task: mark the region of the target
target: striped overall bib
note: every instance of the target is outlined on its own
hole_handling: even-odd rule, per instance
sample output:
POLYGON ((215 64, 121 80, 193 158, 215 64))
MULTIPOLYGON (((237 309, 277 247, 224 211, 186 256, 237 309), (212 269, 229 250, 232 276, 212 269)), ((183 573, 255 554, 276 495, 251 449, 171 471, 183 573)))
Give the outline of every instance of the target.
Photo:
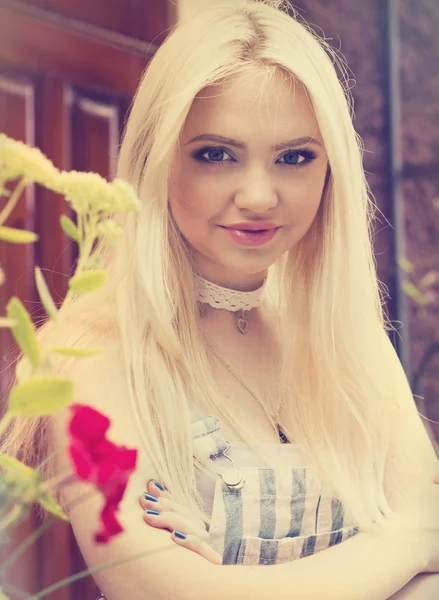
POLYGON ((206 474, 205 490, 199 482, 206 501, 206 510, 211 511, 211 522, 207 541, 223 558, 223 564, 268 565, 300 559, 340 543, 356 534, 359 527, 344 522, 342 505, 339 500, 323 492, 322 486, 304 460, 297 444, 278 444, 275 449, 279 456, 279 467, 274 469, 261 466, 257 456, 245 443, 228 443, 216 418, 212 416, 203 416, 192 423, 194 452, 201 453, 215 462, 215 470, 219 473, 214 483, 206 474), (232 465, 223 454, 225 450, 243 476, 244 482, 240 490, 226 484, 221 477, 221 472, 232 465))
MULTIPOLYGON (((313 475, 296 444, 275 445, 279 456, 279 467, 275 469, 260 466, 258 459, 245 443, 228 443, 216 418, 212 416, 205 416, 192 405, 192 412, 195 418, 191 426, 195 453, 215 461, 215 468, 218 473, 214 482, 207 476, 198 476, 198 485, 205 500, 206 509, 212 515, 207 543, 223 557, 223 564, 266 565, 287 562, 308 556, 342 542, 358 533, 358 527, 344 523, 342 504, 337 499, 323 492, 321 485, 313 475), (238 490, 230 487, 221 479, 221 472, 230 467, 230 462, 224 455, 225 450, 244 476, 243 487, 238 490)), ((95 600, 105 600, 105 596, 101 595, 95 600)))

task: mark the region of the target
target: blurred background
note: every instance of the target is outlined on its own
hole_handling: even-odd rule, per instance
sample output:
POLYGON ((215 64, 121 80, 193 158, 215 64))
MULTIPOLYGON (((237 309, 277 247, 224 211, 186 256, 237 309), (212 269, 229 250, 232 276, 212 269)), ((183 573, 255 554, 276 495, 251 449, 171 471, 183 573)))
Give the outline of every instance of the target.
MULTIPOLYGON (((346 57, 350 70, 350 85, 355 101, 355 127, 365 143, 364 167, 379 210, 374 239, 379 276, 390 295, 385 308, 400 334, 392 338, 410 382, 427 431, 438 452, 439 426, 430 421, 439 421, 439 192, 439 0, 298 0, 293 3, 302 18, 346 57)), ((61 169, 92 170, 111 180, 115 174, 119 140, 127 112, 144 69, 176 22, 189 19, 202 7, 219 0, 0 0, 0 132, 39 148, 61 169)), ((27 245, 0 244, 0 262, 7 280, 0 290, 0 316, 4 316, 7 299, 17 294, 37 321, 43 316, 34 284, 34 265, 44 269, 53 297, 61 303, 76 258, 75 249, 59 227, 60 214, 70 214, 64 199, 36 186, 29 188, 5 224, 39 233, 41 241, 27 245)), ((60 522, 50 529, 10 571, 10 581, 31 593, 85 567, 68 526, 60 522)), ((99 594, 90 577, 48 596, 54 600, 93 599, 99 594)), ((13 343, 9 331, 0 329, 0 385, 5 386, 13 343)), ((38 518, 33 514, 17 533, 16 543, 35 529, 38 518)))

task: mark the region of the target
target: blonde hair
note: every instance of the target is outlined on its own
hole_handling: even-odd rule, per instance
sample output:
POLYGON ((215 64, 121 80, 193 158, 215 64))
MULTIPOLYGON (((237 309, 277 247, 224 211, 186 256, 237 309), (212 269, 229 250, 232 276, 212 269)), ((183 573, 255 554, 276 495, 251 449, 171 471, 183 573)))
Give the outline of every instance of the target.
MULTIPOLYGON (((381 339, 386 326, 371 239, 374 206, 362 165, 362 144, 352 125, 352 103, 344 60, 296 16, 274 7, 281 2, 232 1, 209 7, 187 23, 177 26, 152 59, 137 90, 120 149, 118 175, 133 185, 142 201, 141 213, 113 217, 124 221, 125 239, 115 247, 98 247, 109 281, 101 292, 77 298, 62 332, 66 344, 93 345, 104 330, 118 340, 130 396, 123 400, 135 416, 147 456, 176 500, 202 515, 202 503, 195 486, 197 468, 207 468, 197 456, 194 461, 190 422, 189 399, 224 420, 251 446, 261 448, 245 421, 230 412, 213 377, 198 325, 199 312, 194 291, 191 264, 186 247, 168 209, 168 181, 171 159, 192 102, 203 88, 256 67, 271 75, 277 68, 305 89, 312 104, 327 153, 330 167, 320 209, 313 225, 301 241, 269 269, 268 290, 282 316, 285 333, 281 387, 289 397, 284 408, 284 429, 300 446, 325 483, 344 505, 346 517, 365 529, 390 511, 383 482, 389 446, 388 390, 381 377, 381 339), (334 63, 338 64, 343 82, 339 81, 334 63)), ((34 462, 38 457, 32 440, 43 431, 46 422, 40 419, 15 419, 3 448, 34 462)), ((68 372, 73 363, 66 359, 62 369, 68 372)))

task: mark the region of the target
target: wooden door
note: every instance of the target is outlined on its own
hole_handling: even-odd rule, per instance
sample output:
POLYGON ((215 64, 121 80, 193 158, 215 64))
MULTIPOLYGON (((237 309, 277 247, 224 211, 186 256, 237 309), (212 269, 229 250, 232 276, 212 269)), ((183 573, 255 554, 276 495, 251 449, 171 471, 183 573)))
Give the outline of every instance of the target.
MULTIPOLYGON (((0 0, 0 132, 39 148, 62 170, 91 170, 111 179, 115 173, 120 134, 129 105, 146 65, 176 20, 176 8, 172 0, 57 0, 0 0)), ((29 187, 6 222, 8 226, 32 230, 40 234, 40 242, 29 245, 0 244, 0 262, 5 271, 6 282, 0 289, 0 316, 5 315, 5 303, 13 295, 19 296, 37 324, 43 316, 34 285, 34 265, 41 268, 55 300, 60 304, 66 292, 68 279, 76 257, 73 245, 59 227, 60 214, 71 215, 64 199, 38 186, 29 187)), ((43 535, 10 570, 7 581, 26 591, 34 592, 85 567, 68 525, 59 522, 43 535)), ((49 595, 52 600, 94 599, 98 591, 90 577, 49 595)), ((10 332, 0 329, 1 370, 0 377, 3 401, 12 369, 7 368, 16 352, 10 332)), ((17 532, 14 544, 34 530, 38 523, 36 516, 31 516, 17 532)))

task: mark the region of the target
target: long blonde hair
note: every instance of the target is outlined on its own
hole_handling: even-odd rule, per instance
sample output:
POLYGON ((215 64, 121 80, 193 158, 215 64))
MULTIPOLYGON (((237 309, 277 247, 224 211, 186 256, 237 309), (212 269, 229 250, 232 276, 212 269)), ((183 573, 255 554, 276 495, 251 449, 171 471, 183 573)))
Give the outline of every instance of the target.
MULTIPOLYGON (((330 167, 320 209, 313 225, 301 241, 269 269, 268 290, 282 316, 285 333, 281 387, 289 396, 284 408, 284 429, 299 443, 327 486, 343 503, 347 518, 365 529, 390 510, 383 485, 390 435, 386 407, 389 393, 380 376, 382 334, 386 326, 371 239, 374 206, 362 165, 362 144, 352 125, 352 105, 345 61, 296 16, 273 7, 276 2, 230 1, 205 9, 188 23, 178 25, 148 65, 132 106, 120 150, 118 174, 134 186, 142 202, 141 213, 114 217, 124 219, 125 239, 115 247, 98 247, 109 281, 101 292, 77 298, 62 333, 67 344, 93 345, 103 331, 115 333, 130 395, 123 400, 135 416, 147 455, 176 500, 199 514, 202 505, 195 486, 195 474, 202 461, 194 460, 188 399, 229 423, 242 439, 257 448, 258 443, 245 421, 230 412, 213 377, 198 326, 199 313, 193 286, 192 269, 187 249, 168 209, 168 179, 171 160, 192 101, 203 88, 254 68, 263 69, 268 76, 278 69, 305 89, 313 106, 327 153, 330 167), (334 63, 339 66, 341 84, 334 63)), ((31 462, 44 457, 45 449, 37 457, 33 441, 45 428, 43 419, 15 419, 2 448, 31 462)), ((74 363, 66 359, 63 368, 67 373, 74 363)))

